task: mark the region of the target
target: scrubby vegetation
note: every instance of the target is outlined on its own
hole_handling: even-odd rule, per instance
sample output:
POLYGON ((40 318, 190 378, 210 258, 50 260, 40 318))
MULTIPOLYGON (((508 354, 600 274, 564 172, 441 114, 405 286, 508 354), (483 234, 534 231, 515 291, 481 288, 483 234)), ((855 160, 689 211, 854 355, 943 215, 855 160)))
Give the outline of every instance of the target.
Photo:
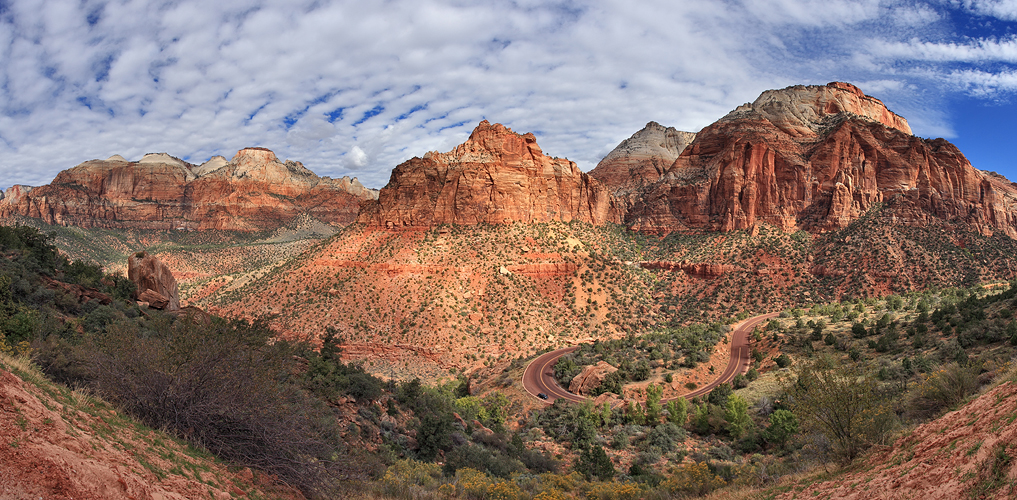
POLYGON ((731 328, 719 322, 710 325, 696 324, 684 327, 662 328, 640 336, 631 334, 619 339, 596 340, 592 343, 580 345, 578 349, 561 357, 554 367, 555 376, 562 387, 568 387, 573 378, 587 366, 603 361, 619 369, 606 376, 604 381, 592 391, 595 396, 606 392, 621 394, 626 383, 646 381, 656 374, 663 378, 668 371, 683 368, 691 368, 708 361, 717 344, 731 328))
MULTIPOLYGON (((769 488, 778 480, 828 462, 848 463, 907 428, 963 404, 1000 373, 1008 372, 1017 341, 1017 288, 1009 283, 908 292, 875 287, 849 298, 839 287, 853 282, 842 277, 789 278, 780 292, 802 291, 788 310, 753 333, 751 370, 699 398, 664 402, 664 388, 694 389, 672 379, 680 370, 707 365, 711 352, 721 350, 728 327, 721 322, 692 324, 687 308, 702 308, 696 318, 745 318, 752 307, 764 311, 772 290, 763 286, 793 267, 739 268, 708 279, 642 269, 625 261, 651 255, 672 261, 722 254, 742 266, 751 260, 802 264, 832 237, 770 232, 672 236, 664 239, 558 224, 518 228, 509 237, 489 229, 438 228, 410 251, 395 236, 356 243, 373 249, 342 262, 364 262, 362 267, 315 268, 311 259, 291 261, 246 282, 263 297, 295 307, 265 321, 227 320, 198 313, 171 315, 139 307, 130 299, 131 283, 90 263, 65 259, 42 234, 24 227, 0 228, 0 350, 29 356, 53 380, 93 391, 150 426, 165 429, 226 461, 267 471, 312 497, 378 495, 406 498, 670 498, 701 495, 719 488, 769 488), (594 391, 620 393, 629 399, 620 406, 556 403, 545 408, 511 393, 525 359, 511 348, 526 342, 548 348, 587 334, 592 340, 554 367, 563 386, 586 365, 602 360, 619 368, 594 391), (363 334, 391 344, 428 330, 464 348, 485 369, 444 371, 444 378, 381 380, 375 367, 347 361, 342 347, 363 334), (489 266, 482 275, 456 274, 471 252, 491 252, 508 265, 524 266, 536 256, 554 255, 576 268, 559 276, 531 277, 489 266), (382 294, 366 293, 365 268, 386 263, 395 255, 444 270, 432 274, 377 268, 394 277, 382 294), (278 335, 275 326, 303 324, 304 319, 324 322, 313 339, 278 335), (708 309, 685 289, 725 297, 708 309), (380 327, 400 324, 399 332, 380 327)), ((229 305, 244 295, 239 285, 213 301, 229 305)), ((319 247, 337 253, 348 244, 338 236, 319 247)), ((992 237, 966 243, 1004 250, 992 237)), ((835 237, 846 238, 868 228, 852 227, 835 237)), ((910 230, 895 228, 895 239, 910 230)))

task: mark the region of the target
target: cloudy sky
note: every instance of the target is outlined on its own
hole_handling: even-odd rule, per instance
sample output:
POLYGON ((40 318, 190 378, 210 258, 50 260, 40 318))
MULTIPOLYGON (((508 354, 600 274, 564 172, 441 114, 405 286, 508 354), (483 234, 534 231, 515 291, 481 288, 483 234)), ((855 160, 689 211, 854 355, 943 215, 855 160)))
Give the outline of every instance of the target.
POLYGON ((947 138, 959 145, 975 166, 1017 178, 1017 163, 1010 158, 1017 121, 1017 0, 666 0, 662 1, 416 0, 401 1, 253 0, 186 1, 0 0, 0 186, 47 184, 57 172, 89 159, 119 154, 134 161, 149 152, 166 152, 197 164, 251 145, 271 148, 282 158, 298 160, 320 175, 357 176, 369 187, 383 187, 394 165, 430 150, 446 151, 463 141, 481 119, 504 123, 518 132, 534 132, 546 154, 568 157, 588 171, 614 146, 651 120, 695 132, 768 88, 850 80, 909 120, 917 136, 947 138))

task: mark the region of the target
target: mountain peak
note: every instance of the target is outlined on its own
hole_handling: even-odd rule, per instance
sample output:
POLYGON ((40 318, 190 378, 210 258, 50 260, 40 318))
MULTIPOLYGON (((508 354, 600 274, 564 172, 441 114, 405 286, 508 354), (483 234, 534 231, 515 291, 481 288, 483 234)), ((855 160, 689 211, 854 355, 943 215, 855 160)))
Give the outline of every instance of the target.
POLYGON ((446 153, 430 152, 422 158, 414 158, 395 167, 387 186, 380 191, 378 201, 364 204, 358 221, 377 227, 424 229, 441 224, 465 224, 562 221, 579 220, 594 223, 619 220, 610 204, 610 195, 595 181, 582 172, 569 160, 544 156, 532 133, 518 134, 503 125, 483 120, 474 130, 467 141, 446 153))
POLYGON ((826 85, 797 85, 779 89, 764 91, 754 102, 741 105, 719 121, 731 121, 754 117, 766 119, 786 133, 794 137, 816 136, 829 124, 829 118, 846 115, 858 115, 909 135, 913 134, 906 119, 892 112, 878 99, 864 94, 857 86, 843 82, 832 82, 826 85))

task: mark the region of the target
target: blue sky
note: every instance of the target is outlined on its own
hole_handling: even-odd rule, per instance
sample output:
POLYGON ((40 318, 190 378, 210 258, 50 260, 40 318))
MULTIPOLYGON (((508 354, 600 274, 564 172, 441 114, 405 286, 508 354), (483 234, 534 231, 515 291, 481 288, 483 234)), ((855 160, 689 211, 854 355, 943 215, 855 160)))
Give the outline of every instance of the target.
POLYGON ((839 80, 852 82, 908 119, 917 136, 950 138, 977 167, 1017 178, 1010 145, 1017 125, 1017 0, 896 0, 500 1, 289 1, 182 1, 0 0, 0 186, 47 184, 58 172, 86 160, 120 154, 133 161, 150 152, 165 152, 196 163, 249 146, 269 147, 281 157, 300 161, 320 175, 357 176, 369 187, 383 187, 394 165, 431 150, 446 151, 463 141, 481 119, 504 123, 519 132, 534 132, 546 154, 574 159, 587 172, 616 145, 651 120, 685 130, 699 130, 766 89, 839 80))

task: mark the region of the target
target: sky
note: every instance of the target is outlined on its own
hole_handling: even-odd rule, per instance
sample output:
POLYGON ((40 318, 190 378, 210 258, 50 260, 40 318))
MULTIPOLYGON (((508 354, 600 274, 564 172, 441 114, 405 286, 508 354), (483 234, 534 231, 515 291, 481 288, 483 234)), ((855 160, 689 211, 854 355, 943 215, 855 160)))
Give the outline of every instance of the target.
POLYGON ((1017 126, 1017 0, 618 0, 565 1, 439 0, 328 1, 324 0, 186 1, 0 0, 0 186, 47 184, 59 172, 87 160, 119 154, 132 161, 147 153, 165 152, 196 164, 251 146, 271 148, 280 158, 299 161, 319 175, 357 177, 368 187, 382 188, 396 164, 429 151, 447 151, 465 140, 480 120, 503 123, 519 133, 533 132, 546 155, 570 158, 587 172, 616 145, 651 121, 695 132, 767 89, 847 80, 909 120, 916 136, 946 138, 957 144, 975 166, 1017 179, 1011 146, 1017 126))

